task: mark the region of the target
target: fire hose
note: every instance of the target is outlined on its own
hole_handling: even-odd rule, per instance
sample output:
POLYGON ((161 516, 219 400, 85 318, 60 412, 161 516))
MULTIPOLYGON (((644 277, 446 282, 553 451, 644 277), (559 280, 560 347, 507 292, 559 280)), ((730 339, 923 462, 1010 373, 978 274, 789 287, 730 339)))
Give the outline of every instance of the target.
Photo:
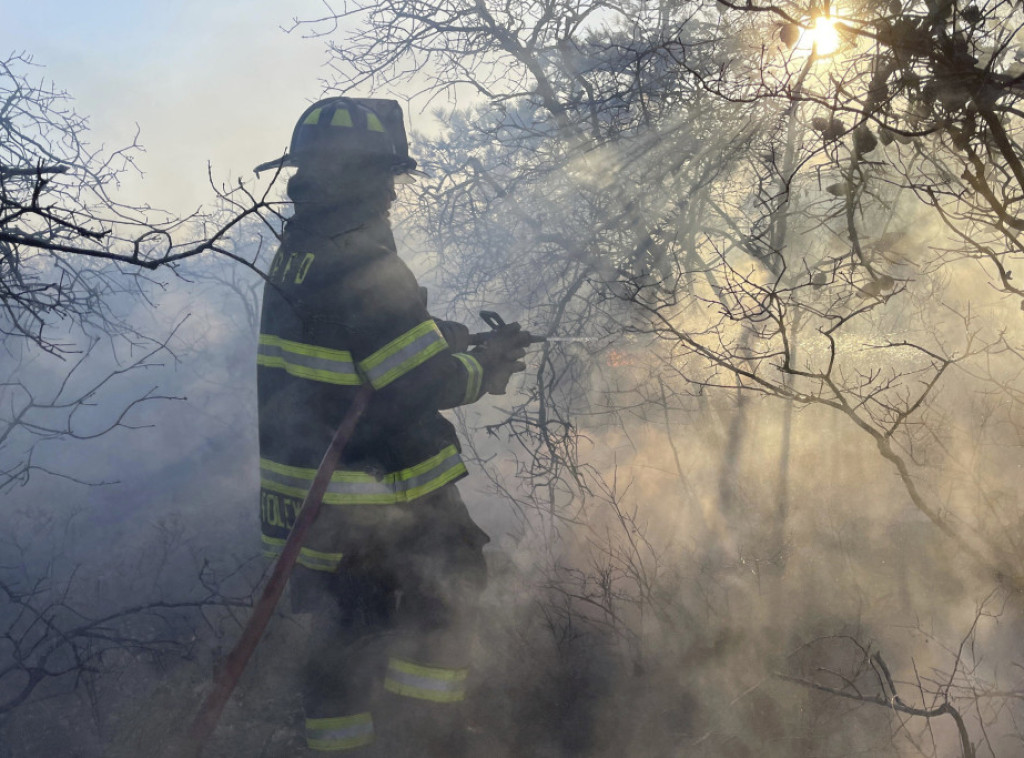
MULTIPOLYGON (((369 384, 363 384, 359 389, 336 430, 317 470, 312 484, 303 501, 299 514, 260 598, 255 605, 238 641, 215 673, 213 687, 203 702, 191 725, 182 758, 199 758, 204 745, 216 728, 224 708, 257 646, 274 612, 295 565, 307 532, 316 519, 332 476, 361 416, 367 407, 373 391, 369 384)), ((492 332, 471 335, 471 344, 484 344, 488 338, 503 329, 519 325, 506 325, 499 315, 490 311, 482 311, 481 316, 492 332)), ((534 337, 527 335, 532 343, 545 341, 544 337, 534 337)))
POLYGON ((185 756, 198 758, 206 741, 215 729, 225 706, 272 616, 295 565, 306 534, 318 515, 327 486, 359 419, 368 405, 373 390, 369 384, 364 384, 358 390, 353 401, 338 427, 317 470, 312 484, 304 499, 300 512, 261 596, 256 604, 239 640, 216 672, 213 687, 200 708, 189 731, 185 756))

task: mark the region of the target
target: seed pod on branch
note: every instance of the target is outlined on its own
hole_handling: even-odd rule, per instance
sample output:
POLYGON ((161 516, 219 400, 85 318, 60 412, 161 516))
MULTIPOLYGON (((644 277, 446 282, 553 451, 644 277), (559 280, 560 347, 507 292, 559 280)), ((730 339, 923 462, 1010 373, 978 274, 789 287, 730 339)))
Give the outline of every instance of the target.
POLYGON ((844 123, 839 119, 834 118, 830 120, 827 128, 822 133, 823 138, 827 141, 834 141, 839 139, 846 134, 847 129, 844 123))
POLYGON ((865 125, 861 125, 853 132, 853 143, 858 153, 862 155, 867 154, 874 150, 878 144, 878 140, 873 133, 870 128, 865 125))
POLYGON ((895 281, 891 276, 883 274, 859 288, 859 293, 866 297, 880 297, 883 293, 893 289, 895 285, 895 281))
POLYGON ((963 21, 970 26, 977 26, 983 20, 983 16, 982 12, 977 5, 970 5, 961 11, 960 16, 963 21))
POLYGON ((798 42, 800 37, 801 31, 800 27, 796 24, 792 23, 786 23, 781 28, 779 32, 780 39, 787 47, 794 48, 798 42))

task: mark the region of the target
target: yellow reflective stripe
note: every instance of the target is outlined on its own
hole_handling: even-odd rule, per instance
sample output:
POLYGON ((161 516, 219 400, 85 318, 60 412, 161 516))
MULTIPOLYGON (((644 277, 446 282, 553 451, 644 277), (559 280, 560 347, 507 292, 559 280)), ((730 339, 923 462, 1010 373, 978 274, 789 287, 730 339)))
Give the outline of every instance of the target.
POLYGON ((471 355, 460 353, 453 353, 454 357, 460 361, 466 369, 467 375, 467 381, 466 388, 462 404, 472 403, 480 398, 483 374, 483 368, 477 359, 471 355))
POLYGON ((467 669, 453 669, 425 666, 392 657, 389 661, 384 685, 387 690, 399 695, 436 702, 457 702, 465 699, 465 684, 468 673, 467 669))
POLYGON ((370 382, 374 389, 380 389, 424 362, 433 356, 447 349, 448 345, 434 320, 427 320, 414 327, 358 363, 358 369, 370 382))
MULTIPOLYGON (((302 546, 297 562, 308 569, 332 572, 337 571, 343 557, 343 553, 335 553, 316 551, 302 546)), ((286 541, 285 539, 271 537, 265 534, 260 536, 264 546, 263 555, 268 558, 277 558, 283 551, 286 541)))
MULTIPOLYGON (((322 502, 331 505, 392 504, 415 500, 466 474, 467 470, 455 446, 450 444, 435 455, 412 467, 378 477, 360 471, 334 471, 322 502)), ((266 459, 260 459, 261 486, 267 490, 298 498, 304 498, 316 474, 316 469, 289 466, 266 459)))
POLYGON ((320 116, 323 108, 316 108, 307 115, 307 116, 303 121, 303 125, 316 125, 319 121, 320 116))
POLYGON ((351 115, 347 109, 340 108, 335 110, 331 120, 331 126, 353 127, 351 115))
POLYGON ((375 113, 367 113, 367 129, 370 131, 384 132, 385 130, 383 125, 375 113))
POLYGON ((374 740, 374 728, 371 714, 367 712, 351 716, 332 718, 306 718, 305 727, 307 744, 310 749, 326 751, 351 749, 369 744, 374 740))
POLYGON ((351 354, 345 350, 334 349, 288 340, 271 334, 259 334, 259 345, 271 345, 278 346, 290 352, 307 356, 327 359, 342 362, 352 363, 351 354))
POLYGON ((257 365, 272 368, 279 368, 296 377, 340 385, 358 386, 363 382, 356 372, 352 357, 348 351, 332 349, 288 340, 270 334, 259 334, 257 365))

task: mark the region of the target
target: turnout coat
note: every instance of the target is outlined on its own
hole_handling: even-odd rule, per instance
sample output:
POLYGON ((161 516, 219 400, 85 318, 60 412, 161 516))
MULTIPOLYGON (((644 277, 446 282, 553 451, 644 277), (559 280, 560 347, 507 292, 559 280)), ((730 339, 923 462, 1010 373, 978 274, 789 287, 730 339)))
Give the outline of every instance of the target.
POLYGON ((337 571, 353 521, 366 523, 381 506, 411 503, 466 475, 455 431, 438 410, 476 401, 480 397, 484 369, 472 355, 454 352, 429 314, 417 279, 398 256, 386 212, 299 210, 289 222, 265 284, 257 358, 260 464, 260 512, 264 552, 272 556, 280 552, 331 437, 361 384, 368 383, 376 390, 327 489, 323 507, 298 560, 309 569, 337 571))

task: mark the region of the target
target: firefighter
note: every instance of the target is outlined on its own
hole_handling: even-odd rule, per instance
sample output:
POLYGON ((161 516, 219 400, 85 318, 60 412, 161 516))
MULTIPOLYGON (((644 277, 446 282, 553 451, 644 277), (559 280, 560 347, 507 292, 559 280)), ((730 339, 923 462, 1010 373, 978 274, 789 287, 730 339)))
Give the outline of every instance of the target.
POLYGON ((287 155, 256 168, 297 167, 287 186, 294 208, 265 285, 257 356, 262 538, 267 555, 280 553, 330 438, 361 384, 370 384, 375 392, 329 484, 321 510, 302 549, 292 584, 293 611, 313 614, 303 687, 307 747, 355 756, 374 754, 459 756, 465 748, 459 713, 466 689, 467 659, 476 602, 486 580, 482 547, 490 538, 472 521, 454 483, 467 474, 453 427, 438 411, 475 402, 486 393, 503 394, 511 374, 520 370, 529 335, 513 327, 471 350, 466 326, 430 317, 424 292, 397 253, 388 217, 397 182, 407 182, 417 163, 409 157, 401 107, 393 100, 334 97, 313 104, 299 117, 287 155))

